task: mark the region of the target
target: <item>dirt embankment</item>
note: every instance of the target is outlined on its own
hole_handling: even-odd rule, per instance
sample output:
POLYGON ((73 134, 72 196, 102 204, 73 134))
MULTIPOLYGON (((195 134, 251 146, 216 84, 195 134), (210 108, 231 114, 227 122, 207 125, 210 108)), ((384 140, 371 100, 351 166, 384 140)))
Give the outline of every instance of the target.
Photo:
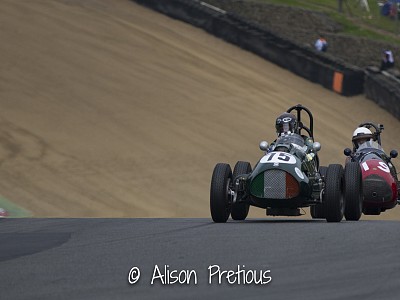
MULTIPOLYGON (((233 165, 240 159, 255 164, 262 154, 258 147, 260 140, 275 140, 274 124, 276 116, 294 104, 301 103, 311 109, 315 117, 315 137, 322 145, 321 164, 344 163, 343 149, 351 144, 351 134, 357 124, 367 120, 384 123, 386 127, 383 138, 384 148, 389 150, 400 145, 399 121, 363 96, 345 98, 294 75, 250 53, 207 34, 203 31, 140 6, 129 0, 104 1, 100 0, 15 1, 3 0, 0 12, 1 38, 6 42, 1 44, 0 95, 0 195, 40 217, 209 217, 209 192, 212 169, 217 162, 227 162, 233 165)), ((264 210, 252 208, 250 216, 265 216, 264 210)), ((383 216, 387 218, 398 218, 396 209, 383 216)))

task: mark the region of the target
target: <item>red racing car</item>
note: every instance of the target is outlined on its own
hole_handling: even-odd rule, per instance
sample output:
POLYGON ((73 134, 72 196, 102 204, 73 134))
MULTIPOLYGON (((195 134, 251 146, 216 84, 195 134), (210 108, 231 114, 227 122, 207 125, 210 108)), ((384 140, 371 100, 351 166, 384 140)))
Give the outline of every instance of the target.
POLYGON ((362 175, 362 185, 361 187, 363 200, 362 204, 363 206, 362 210, 365 215, 378 215, 388 209, 394 208, 399 202, 399 192, 400 186, 395 168, 390 159, 397 158, 398 152, 393 149, 388 157, 381 146, 381 133, 384 128, 381 124, 376 125, 369 122, 360 124, 354 132, 352 140, 354 146, 353 151, 347 147, 343 153, 348 157, 346 161, 346 165, 352 162, 356 162, 360 164, 362 175))

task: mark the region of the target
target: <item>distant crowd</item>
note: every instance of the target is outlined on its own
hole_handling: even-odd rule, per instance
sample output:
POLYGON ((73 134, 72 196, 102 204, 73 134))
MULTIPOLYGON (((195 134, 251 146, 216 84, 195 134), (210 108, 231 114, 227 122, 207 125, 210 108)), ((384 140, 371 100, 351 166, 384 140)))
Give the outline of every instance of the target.
MULTIPOLYGON (((386 70, 387 70, 394 67, 395 62, 394 60, 394 56, 392 51, 388 49, 384 49, 382 55, 380 69, 381 71, 386 70)), ((328 48, 328 43, 326 39, 321 35, 320 36, 314 43, 315 50, 322 52, 326 52, 328 48)))

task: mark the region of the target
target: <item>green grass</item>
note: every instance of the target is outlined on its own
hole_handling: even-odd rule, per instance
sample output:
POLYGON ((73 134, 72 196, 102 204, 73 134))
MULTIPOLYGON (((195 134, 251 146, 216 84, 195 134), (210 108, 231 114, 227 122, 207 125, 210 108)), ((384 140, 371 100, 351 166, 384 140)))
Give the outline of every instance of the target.
POLYGON ((0 208, 2 208, 6 210, 8 213, 10 218, 11 217, 18 217, 16 218, 23 217, 30 217, 31 215, 31 213, 30 213, 24 209, 16 205, 4 198, 5 197, 0 196, 0 208))
POLYGON ((338 7, 338 0, 260 0, 258 1, 274 4, 293 6, 326 13, 330 17, 337 22, 342 25, 343 29, 342 33, 360 37, 383 41, 394 44, 400 45, 400 20, 392 19, 389 18, 380 14, 380 8, 377 3, 377 1, 368 1, 370 9, 370 13, 360 7, 357 0, 350 0, 344 1, 342 6, 343 12, 339 14, 338 7))

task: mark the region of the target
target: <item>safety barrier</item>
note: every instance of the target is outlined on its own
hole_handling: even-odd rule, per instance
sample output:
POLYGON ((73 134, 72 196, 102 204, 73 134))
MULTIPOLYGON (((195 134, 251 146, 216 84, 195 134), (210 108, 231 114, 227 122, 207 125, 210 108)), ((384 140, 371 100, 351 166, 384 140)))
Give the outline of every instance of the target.
POLYGON ((367 71, 365 77, 365 93, 366 97, 372 100, 376 103, 383 108, 388 111, 397 118, 400 119, 400 81, 396 78, 387 74, 372 72, 367 71))

